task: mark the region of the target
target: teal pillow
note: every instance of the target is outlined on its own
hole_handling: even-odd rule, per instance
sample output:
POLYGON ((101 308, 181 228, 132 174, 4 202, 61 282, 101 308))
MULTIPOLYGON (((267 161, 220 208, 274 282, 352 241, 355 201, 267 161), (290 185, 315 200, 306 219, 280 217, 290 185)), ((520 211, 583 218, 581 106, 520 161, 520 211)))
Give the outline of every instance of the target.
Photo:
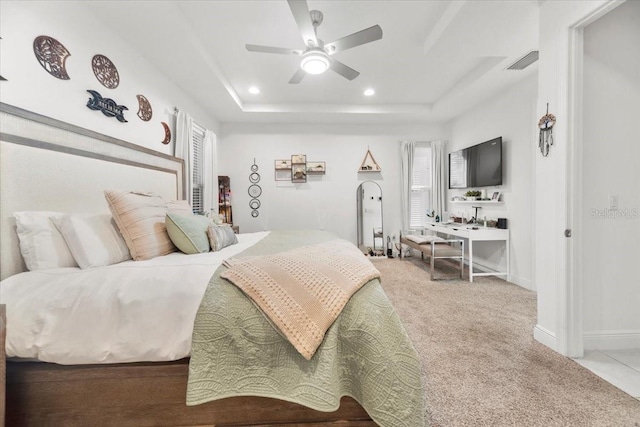
POLYGON ((182 252, 186 254, 194 254, 206 252, 210 250, 209 240, 207 234, 207 229, 211 222, 209 218, 199 215, 183 215, 172 213, 167 213, 165 220, 166 228, 170 238, 174 245, 182 252))

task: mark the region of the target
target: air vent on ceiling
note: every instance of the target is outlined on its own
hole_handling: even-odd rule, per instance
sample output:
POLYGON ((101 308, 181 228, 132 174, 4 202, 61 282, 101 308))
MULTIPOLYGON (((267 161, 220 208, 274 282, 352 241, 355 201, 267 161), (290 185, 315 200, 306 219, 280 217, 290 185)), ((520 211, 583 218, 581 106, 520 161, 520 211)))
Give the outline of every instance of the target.
POLYGON ((522 70, 535 62, 539 59, 539 51, 533 50, 518 60, 507 68, 509 70, 522 70))

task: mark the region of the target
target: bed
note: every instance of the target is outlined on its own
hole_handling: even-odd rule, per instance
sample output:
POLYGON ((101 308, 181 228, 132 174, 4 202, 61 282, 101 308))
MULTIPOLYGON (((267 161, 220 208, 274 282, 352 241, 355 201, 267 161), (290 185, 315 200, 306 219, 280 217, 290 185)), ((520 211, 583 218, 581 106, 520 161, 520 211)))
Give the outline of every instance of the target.
MULTIPOLYGON (((377 426, 360 402, 384 412, 395 402, 387 396, 396 397, 410 389, 410 394, 421 398, 410 406, 424 413, 422 388, 416 385, 415 359, 411 379, 406 379, 405 365, 398 363, 398 382, 376 384, 374 369, 365 376, 374 389, 394 389, 374 397, 380 401, 369 401, 358 393, 339 390, 322 404, 298 404, 299 400, 270 388, 266 393, 247 386, 247 392, 237 391, 227 396, 204 396, 200 388, 188 407, 185 402, 193 382, 192 334, 204 295, 230 285, 219 277, 222 259, 296 247, 310 242, 305 239, 294 244, 269 232, 239 235, 239 243, 219 251, 194 255, 173 253, 145 261, 128 261, 87 270, 71 267, 27 272, 18 247, 13 211, 54 211, 96 214, 105 212, 103 188, 128 188, 132 182, 148 191, 158 192, 167 199, 183 199, 183 161, 26 111, 0 103, 2 171, 1 238, 0 287, 7 310, 6 425, 306 425, 377 426), (75 296, 63 309, 53 304, 62 294, 75 296), (62 311, 75 314, 69 319, 55 317, 62 311), (142 283, 131 294, 131 283, 142 283), (184 283, 176 292, 177 277, 184 283), (80 174, 85 178, 79 183, 75 178, 80 174), (97 285, 87 285, 97 278, 97 285)), ((351 365, 335 365, 342 386, 349 388, 361 367, 350 358, 351 365), (343 371, 353 371, 351 380, 343 371)), ((353 319, 332 325, 342 348, 361 334, 341 338, 337 328, 356 327, 353 319)), ((402 414, 374 415, 386 425, 402 425, 402 414), (399 424, 389 420, 400 415, 399 424)), ((372 293, 383 300, 377 280, 370 281, 356 295, 372 293)), ((256 314, 258 309, 244 298, 238 309, 256 314)), ((404 356, 413 354, 408 343, 395 339, 404 356)), ((301 365, 303 361, 292 354, 281 356, 301 365)), ((391 363, 378 360, 378 369, 391 363)), ((243 381, 250 385, 250 374, 243 381)))

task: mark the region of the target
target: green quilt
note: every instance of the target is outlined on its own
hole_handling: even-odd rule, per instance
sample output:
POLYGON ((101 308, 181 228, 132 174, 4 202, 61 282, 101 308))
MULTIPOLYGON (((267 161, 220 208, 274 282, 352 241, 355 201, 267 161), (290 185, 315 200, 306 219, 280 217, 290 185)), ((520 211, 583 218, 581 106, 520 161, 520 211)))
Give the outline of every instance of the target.
MULTIPOLYGON (((220 277, 221 267, 211 279, 196 316, 194 327, 187 394, 187 405, 195 405, 232 396, 257 396, 274 398, 294 402, 321 411, 337 411, 342 396, 349 396, 358 401, 374 421, 383 427, 420 427, 425 425, 425 404, 419 356, 410 341, 400 320, 377 279, 370 281, 354 294, 329 330, 315 355, 308 361, 293 347, 238 288, 220 277)), ((278 252, 334 239, 333 234, 317 231, 275 231, 239 256, 261 255, 278 252)))

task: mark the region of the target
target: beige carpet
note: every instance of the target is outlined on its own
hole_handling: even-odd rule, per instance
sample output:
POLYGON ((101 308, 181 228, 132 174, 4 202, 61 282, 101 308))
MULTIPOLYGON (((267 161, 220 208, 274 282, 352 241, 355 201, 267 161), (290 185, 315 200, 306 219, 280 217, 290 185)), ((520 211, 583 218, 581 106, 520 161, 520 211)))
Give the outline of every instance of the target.
POLYGON ((596 376, 570 359, 559 355, 533 339, 532 335, 536 317, 536 297, 534 293, 496 278, 484 277, 472 283, 459 280, 430 281, 427 265, 417 258, 375 260, 374 264, 382 274, 382 285, 395 306, 423 360, 429 416, 433 427, 466 426, 640 426, 640 402, 596 376))

